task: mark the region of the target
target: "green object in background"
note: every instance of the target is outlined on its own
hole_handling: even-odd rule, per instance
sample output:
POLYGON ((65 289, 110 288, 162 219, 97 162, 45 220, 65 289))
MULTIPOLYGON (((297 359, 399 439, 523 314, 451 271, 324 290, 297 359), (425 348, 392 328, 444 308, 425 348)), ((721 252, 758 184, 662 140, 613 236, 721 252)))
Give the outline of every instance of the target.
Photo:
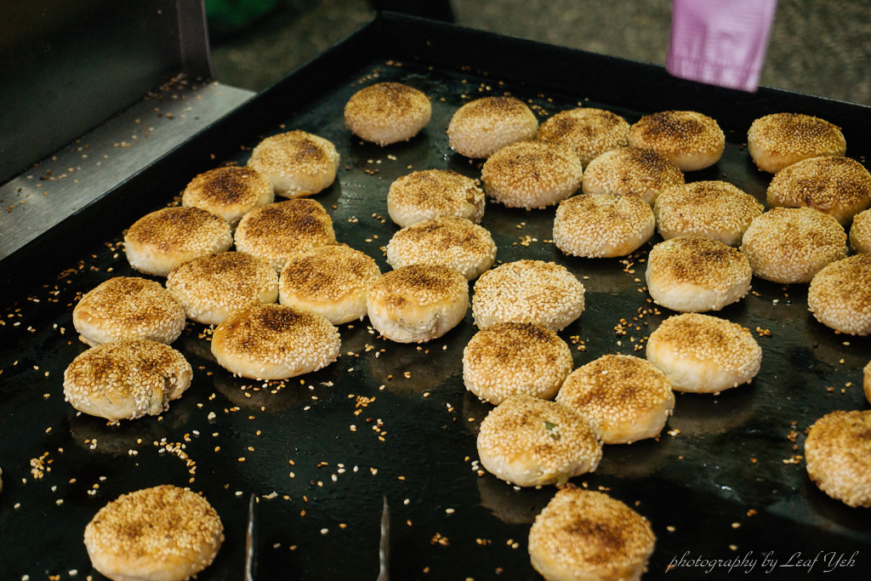
POLYGON ((206 13, 210 36, 214 39, 221 39, 240 31, 269 13, 277 7, 279 0, 205 0, 206 13))

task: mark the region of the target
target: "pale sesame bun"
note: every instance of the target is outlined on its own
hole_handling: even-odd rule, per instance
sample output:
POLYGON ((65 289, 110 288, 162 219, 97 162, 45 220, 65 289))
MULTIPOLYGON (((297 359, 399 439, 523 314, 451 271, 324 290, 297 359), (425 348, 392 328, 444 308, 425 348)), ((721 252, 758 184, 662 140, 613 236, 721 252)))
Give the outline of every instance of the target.
POLYGON ((701 393, 716 393, 750 382, 760 369, 762 357, 762 351, 750 331, 730 321, 707 315, 689 313, 669 317, 650 335, 646 349, 646 358, 665 374, 675 391, 701 393))
POLYGON ((655 221, 653 211, 641 198, 634 196, 613 196, 602 194, 585 194, 561 201, 556 211, 553 229, 553 242, 565 254, 582 257, 611 257, 624 256, 633 252, 650 239, 654 233, 655 221))
POLYGON ((212 563, 224 539, 222 523, 218 515, 205 498, 193 492, 170 485, 163 485, 122 495, 99 510, 85 529, 84 542, 93 567, 99 572, 114 581, 184 581, 202 571, 212 563))
POLYGON ((444 217, 424 221, 402 229, 393 236, 386 248, 386 260, 394 269, 415 264, 440 264, 451 268, 459 272, 468 280, 473 280, 493 265, 496 256, 497 248, 490 234, 486 229, 463 218, 451 217, 444 217))
POLYGON ((206 325, 218 325, 228 316, 257 304, 275 302, 278 297, 278 275, 267 260, 241 252, 225 252, 192 260, 175 267, 167 276, 166 287, 184 308, 187 318, 206 325))
POLYGON ((469 305, 468 282, 464 276, 457 271, 442 265, 411 265, 388 272, 371 285, 367 293, 367 311, 372 327, 387 339, 401 343, 423 343, 440 337, 455 327, 464 317, 469 305))
POLYGON ((294 130, 264 139, 254 149, 247 165, 266 176, 272 184, 276 195, 288 198, 298 198, 318 193, 331 185, 335 179, 340 157, 334 145, 324 138, 299 130, 294 130))
POLYGON ((836 219, 811 208, 773 208, 755 219, 745 233, 740 250, 749 260, 754 276, 778 283, 787 284, 810 282, 814 275, 827 265, 845 257, 847 252, 847 235, 836 219))
POLYGON ((652 206, 660 193, 670 187, 685 184, 684 173, 666 156, 651 149, 642 149, 634 147, 626 147, 607 152, 592 160, 584 169, 582 184, 583 192, 587 194, 605 194, 617 196, 636 195, 652 206))
POLYGON ((594 471, 602 456, 602 449, 595 430, 585 418, 574 411, 559 404, 523 394, 510 397, 490 412, 481 424, 477 438, 477 449, 481 464, 485 469, 496 477, 518 486, 538 486, 554 484, 561 486, 573 477, 594 471))
POLYGON ((73 310, 73 324, 83 342, 91 346, 122 339, 148 339, 167 344, 176 340, 183 330, 185 323, 185 311, 174 296, 157 282, 137 277, 117 277, 105 281, 84 295, 73 310))
POLYGON ((754 219, 763 213, 765 207, 752 196, 733 185, 722 181, 700 181, 672 187, 664 190, 655 203, 654 208, 659 233, 665 240, 679 236, 699 236, 719 241, 730 246, 740 246, 744 233, 754 219))
POLYGON ((523 259, 502 265, 483 274, 475 284, 472 307, 475 324, 481 329, 502 322, 535 323, 556 332, 561 331, 580 316, 584 309, 584 286, 568 269, 555 263, 523 259))
POLYGON ((220 217, 200 208, 188 207, 170 207, 153 212, 139 219, 124 233, 125 253, 130 264, 135 270, 147 274, 164 277, 177 265, 194 258, 228 250, 234 244, 230 225, 220 217))
POLYGON ((718 162, 725 148, 725 136, 716 121, 710 117, 694 111, 664 111, 645 116, 631 126, 629 136, 629 145, 633 147, 652 149, 666 156, 683 171, 693 171, 706 168, 718 162))
POLYGON ((571 110, 561 111, 548 119, 539 127, 537 137, 539 141, 561 144, 575 150, 584 168, 595 158, 608 151, 627 146, 630 126, 626 120, 610 111, 593 108, 578 108, 571 110))
POLYGON ((316 201, 308 199, 298 199, 271 204, 255 209, 243 217, 234 235, 237 250, 251 254, 267 260, 278 273, 292 255, 310 250, 322 246, 335 244, 336 240, 331 218, 321 204, 316 201))
POLYGON ((360 90, 351 97, 345 106, 344 113, 345 124, 349 130, 362 139, 382 146, 411 139, 429 123, 431 116, 431 105, 426 95, 422 92, 404 84, 393 82, 384 82, 375 84, 360 90))
POLYGON ((425 220, 449 216, 464 218, 476 223, 481 222, 485 209, 485 194, 476 184, 475 180, 448 170, 423 170, 399 178, 391 184, 387 198, 388 213, 393 221, 401 227, 406 227, 425 220))
POLYGON ((568 376, 556 397, 557 402, 570 408, 587 418, 597 429, 604 444, 622 444, 659 436, 674 408, 675 400, 671 385, 665 375, 651 363, 637 357, 625 355, 606 355, 577 369, 568 376))
POLYGON ((805 159, 822 156, 844 156, 846 152, 846 142, 840 128, 824 120, 803 114, 787 113, 775 113, 754 120, 748 132, 747 140, 748 150, 752 159, 760 170, 771 173, 775 173, 788 166, 805 159))
POLYGON ((334 325, 338 325, 361 319, 367 315, 366 296, 367 290, 381 275, 375 260, 364 253, 341 244, 318 248, 292 256, 282 270, 279 282, 279 302, 300 311, 321 315, 334 325))
POLYGON ((462 156, 473 158, 487 158, 498 150, 510 144, 522 141, 529 141, 535 138, 538 128, 538 120, 526 104, 514 97, 504 96, 500 97, 485 97, 465 104, 454 113, 447 129, 450 147, 462 156))
POLYGON ((186 187, 182 195, 182 206, 196 207, 210 212, 222 218, 234 229, 243 215, 256 207, 274 202, 274 190, 272 184, 266 177, 250 167, 241 167, 229 166, 214 169, 198 175, 186 187))
POLYGON ((851 247, 855 252, 867 254, 871 252, 871 209, 858 213, 854 218, 849 234, 849 242, 851 247))
POLYGON ((64 397, 76 410, 113 421, 124 419, 135 419, 148 415, 159 415, 168 409, 170 401, 179 398, 190 385, 193 373, 191 367, 182 354, 167 345, 144 339, 115 341, 94 347, 77 356, 64 372, 64 397))
POLYGON ((834 157, 828 156, 802 160, 783 169, 774 176, 767 191, 767 203, 769 207, 800 207, 807 206, 833 216, 844 226, 848 225, 855 215, 868 208, 871 203, 871 174, 861 163, 846 157, 834 157))
POLYGON ((303 313, 282 305, 270 304, 255 306, 245 311, 231 315, 216 328, 212 336, 211 349, 219 364, 231 372, 248 378, 262 380, 284 379, 316 371, 335 361, 340 353, 341 342, 338 329, 320 315, 303 313))
POLYGON ((806 439, 804 448, 807 471, 811 480, 827 495, 852 507, 871 507, 871 440, 868 436, 871 431, 871 411, 836 411, 822 417, 812 425, 806 439))
POLYGON ((808 290, 808 307, 818 321, 831 328, 846 334, 863 336, 871 334, 871 254, 859 254, 832 263, 822 269, 813 277, 808 290))
POLYGON ((554 332, 533 323, 497 323, 477 332, 465 347, 463 357, 463 378, 466 388, 481 399, 497 405, 512 395, 524 394, 543 399, 553 399, 572 368, 572 356, 568 345, 554 332))
POLYGON ((647 520, 625 504, 602 493, 574 487, 566 487, 558 492, 543 511, 538 515, 530 529, 528 547, 532 565, 547 581, 638 581, 647 568, 647 562, 654 550, 656 538, 647 520))
POLYGON ((864 369, 864 383, 863 385, 866 398, 869 403, 871 403, 871 362, 869 362, 864 369))
POLYGON ((583 174, 580 161, 572 151, 561 146, 542 142, 524 142, 507 146, 494 153, 483 165, 482 176, 485 192, 496 201, 508 207, 535 209, 551 206, 573 195, 579 189, 583 174))

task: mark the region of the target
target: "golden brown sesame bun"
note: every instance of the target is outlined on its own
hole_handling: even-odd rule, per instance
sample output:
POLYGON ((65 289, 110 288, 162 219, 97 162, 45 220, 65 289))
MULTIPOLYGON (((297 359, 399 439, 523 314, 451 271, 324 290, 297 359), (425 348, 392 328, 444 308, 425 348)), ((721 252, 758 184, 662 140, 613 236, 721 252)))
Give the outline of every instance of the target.
POLYGON ((399 178, 391 184, 387 198, 387 208, 391 219, 401 227, 407 227, 419 222, 430 219, 449 216, 464 218, 476 223, 481 222, 485 209, 485 193, 476 185, 476 181, 449 170, 426 170, 414 172, 399 178))
POLYGON ((338 325, 361 319, 367 315, 366 298, 367 289, 382 275, 375 261, 368 255, 342 244, 317 248, 291 257, 282 270, 279 282, 279 302, 303 312, 314 313, 323 316, 334 325, 338 325))
POLYGON ((244 214, 256 207, 274 202, 274 190, 272 184, 266 177, 250 167, 241 167, 229 166, 214 169, 196 176, 187 186, 182 195, 182 206, 196 207, 213 213, 226 221, 234 228, 244 214))
POLYGON ((864 369, 864 383, 863 385, 866 398, 869 403, 871 403, 871 362, 869 362, 864 369))
POLYGON ((477 332, 465 347, 463 357, 463 377, 466 388, 481 399, 497 406, 512 395, 524 394, 543 399, 553 399, 572 368, 572 356, 568 345, 554 332, 533 323, 497 323, 477 332))
POLYGON ((725 136, 716 121, 710 117, 694 111, 663 111, 643 117, 630 128, 629 145, 633 147, 652 149, 666 156, 683 171, 693 171, 703 169, 717 163, 722 155, 725 145, 725 136))
POLYGON ((646 350, 647 359, 662 371, 670 381, 675 392, 716 393, 751 381, 761 367, 762 351, 749 330, 729 321, 712 316, 693 313, 688 313, 669 317, 650 335, 646 350))
POLYGON ((637 196, 652 206, 660 193, 670 187, 685 184, 684 173, 664 155, 650 149, 642 149, 634 147, 626 147, 607 152, 592 160, 584 169, 582 188, 585 194, 605 194, 618 196, 633 195, 637 196))
POLYGON ((638 581, 646 570, 648 559, 654 550, 656 538, 648 521, 638 513, 621 502, 602 493, 567 486, 558 492, 543 511, 538 516, 530 529, 528 547, 533 567, 548 581, 638 581))
POLYGON ((576 196, 561 202, 556 211, 553 229, 553 240, 558 249, 568 255, 584 257, 611 257, 624 256, 633 252, 650 239, 654 232, 655 224, 654 214, 648 205, 641 198, 634 196, 613 196, 602 194, 589 194, 576 196))
POLYGON ((105 281, 84 295, 73 310, 73 323, 82 341, 91 346, 117 340, 142 338, 168 344, 176 340, 183 330, 185 323, 185 315, 183 307, 172 295, 157 282, 136 277, 117 277, 105 281))
POLYGON ((763 213, 765 207, 752 196, 733 185, 722 181, 700 181, 665 189, 654 204, 654 211, 660 235, 665 239, 688 235, 708 238, 719 241, 730 246, 739 246, 744 233, 752 221, 763 213))
POLYGON ((114 581, 183 581, 200 572, 211 564, 224 539, 222 522, 206 499, 193 492, 170 485, 164 485, 123 495, 100 509, 85 529, 84 541, 92 564, 97 571, 114 581))
POLYGON ((627 146, 630 126, 626 120, 610 111, 593 108, 578 108, 571 110, 561 111, 548 119, 539 127, 537 137, 538 141, 557 143, 573 149, 585 167, 595 158, 608 151, 627 146))
POLYGON ((559 404, 524 394, 512 395, 490 412, 481 424, 477 439, 477 448, 481 464, 485 469, 496 477, 518 486, 537 486, 555 484, 561 486, 573 477, 595 470, 602 456, 602 450, 596 432, 588 420, 574 411, 559 404))
POLYGON ((125 252, 130 265, 137 271, 152 275, 165 277, 175 266, 194 258, 228 250, 233 243, 230 225, 223 219, 203 209, 191 207, 170 207, 153 212, 137 220, 124 234, 125 252))
POLYGON ((158 415, 167 410, 170 401, 178 398, 190 386, 193 370, 182 354, 167 345, 144 339, 115 341, 94 347, 77 356, 64 372, 64 398, 76 409, 84 413, 114 421, 125 419, 136 419, 145 415, 158 415))
POLYGON ((497 248, 490 234, 486 229, 463 218, 451 217, 443 217, 424 221, 402 229, 393 236, 386 248, 386 260, 394 269, 415 264, 440 264, 458 271, 468 280, 473 280, 493 265, 497 252, 497 248))
POLYGON ((464 317, 469 305, 468 282, 464 276, 455 270, 441 265, 410 265, 387 273, 371 285, 367 293, 367 311, 372 326, 387 339, 402 343, 423 343, 442 336, 456 326, 464 317))
POLYGON ((188 261, 174 268, 167 276, 166 287, 184 308, 187 318, 206 325, 218 325, 228 316, 257 304, 275 302, 278 297, 278 275, 267 260, 241 252, 225 252, 188 261))
POLYGON ((351 97, 345 106, 344 113, 345 124, 349 130, 362 139, 382 146, 411 139, 429 123, 431 116, 431 105, 425 93, 406 85, 393 82, 384 82, 375 84, 360 90, 351 97))
POLYGON ((288 198, 298 198, 318 193, 331 185, 335 179, 340 157, 334 145, 324 138, 299 130, 294 130, 264 139, 254 149, 247 165, 266 176, 272 184, 276 195, 288 198))
POLYGON ((560 331, 578 318, 584 310, 584 286, 568 269, 553 262, 521 260, 504 264, 483 274, 475 284, 472 305, 474 320, 480 330, 494 324, 506 322, 535 323, 556 332, 560 331))
POLYGON ((510 207, 536 209, 554 205, 574 194, 579 189, 583 174, 580 161, 572 151, 560 145, 538 142, 523 142, 509 145, 495 152, 484 164, 482 170, 482 178, 486 193, 496 201, 510 207))
POLYGON ((675 401, 670 382, 662 372, 648 361, 629 355, 606 355, 577 369, 568 376, 556 397, 557 402, 570 408, 587 418, 597 429, 604 444, 624 444, 658 436, 672 413, 675 401))
POLYGON ((863 336, 871 334, 871 254, 859 254, 832 263, 822 269, 813 277, 808 290, 808 307, 818 321, 831 328, 846 334, 863 336))
POLYGON ((538 120, 528 106, 515 97, 486 97, 467 103, 458 109, 453 116, 447 129, 450 147, 461 155, 472 158, 487 158, 498 150, 510 144, 522 141, 529 141, 535 138, 538 127, 538 120))
POLYGON ((338 329, 320 315, 299 312, 283 305, 270 304, 255 306, 245 311, 231 315, 216 328, 212 336, 211 349, 220 365, 233 373, 249 378, 262 380, 285 379, 318 370, 334 362, 340 353, 341 343, 338 329))
POLYGON ((244 216, 234 235, 237 250, 267 259, 276 271, 280 272, 290 256, 322 246, 335 244, 336 240, 331 218, 321 204, 316 201, 308 199, 298 199, 271 204, 257 208, 244 216))
POLYGON ((871 209, 858 213, 854 218, 849 234, 849 242, 852 249, 858 253, 871 253, 871 209))
POLYGON ((807 115, 791 113, 776 113, 759 118, 752 123, 747 136, 748 151, 759 169, 771 173, 775 173, 788 166, 805 159, 822 156, 843 156, 846 152, 846 143, 840 128, 824 120, 807 115))
POLYGON ((767 203, 769 207, 800 207, 807 206, 833 216, 844 226, 848 225, 854 216, 871 205, 871 174, 861 163, 846 157, 834 157, 828 156, 802 160, 783 169, 774 176, 767 191, 767 203))
POLYGON ((871 410, 864 411, 838 411, 825 415, 812 425, 805 442, 805 456, 807 471, 811 480, 827 495, 852 507, 871 507, 871 432, 871 410))
POLYGON ((745 232, 740 250, 749 260, 754 276, 782 284, 803 283, 810 282, 814 275, 827 265, 846 256, 847 250, 847 235, 836 219, 811 208, 773 208, 755 219, 745 232))

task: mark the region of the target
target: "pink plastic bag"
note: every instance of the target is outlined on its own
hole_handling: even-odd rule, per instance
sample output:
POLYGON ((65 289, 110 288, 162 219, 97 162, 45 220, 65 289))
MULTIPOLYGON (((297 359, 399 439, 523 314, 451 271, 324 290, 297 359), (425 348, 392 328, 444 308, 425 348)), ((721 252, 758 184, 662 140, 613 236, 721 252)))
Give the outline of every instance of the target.
POLYGON ((704 83, 752 92, 756 90, 768 43, 770 29, 776 7, 777 0, 673 0, 672 27, 666 65, 667 72, 675 76, 704 83))

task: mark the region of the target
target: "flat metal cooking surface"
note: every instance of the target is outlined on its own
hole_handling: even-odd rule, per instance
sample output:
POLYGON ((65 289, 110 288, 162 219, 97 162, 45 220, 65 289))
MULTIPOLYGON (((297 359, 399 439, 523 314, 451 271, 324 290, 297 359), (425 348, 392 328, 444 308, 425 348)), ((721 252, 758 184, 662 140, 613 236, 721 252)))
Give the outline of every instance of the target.
MULTIPOLYGON (((169 482, 204 494, 222 518, 227 538, 213 565, 197 577, 204 581, 242 579, 249 494, 256 493, 258 579, 376 579, 382 497, 389 499, 391 518, 391 579, 541 579, 530 565, 526 544, 530 523, 556 491, 554 487, 518 490, 474 468, 476 429, 491 408, 464 391, 461 364, 463 348, 476 331, 470 315, 444 338, 422 345, 401 345, 377 338, 365 321, 342 327, 342 357, 326 369, 299 378, 267 384, 236 378, 213 362, 205 327, 191 323, 174 347, 182 351, 196 370, 192 387, 161 416, 107 427, 105 420, 79 415, 63 401, 62 375, 70 361, 85 350, 70 322, 76 298, 111 276, 133 276, 119 243, 124 221, 104 243, 82 250, 78 262, 2 311, 0 370, 0 416, 4 430, 0 458, 5 486, 0 496, 0 529, 9 540, 0 547, 0 579, 100 577, 90 565, 82 540, 85 525, 102 506, 125 492, 169 482)), ((829 499, 808 480, 803 460, 804 429, 830 410, 868 409, 862 391, 862 368, 871 356, 871 339, 841 336, 817 323, 806 309, 806 285, 781 286, 754 279, 753 294, 718 315, 769 335, 757 337, 764 353, 762 369, 753 383, 716 396, 678 395, 675 412, 659 440, 606 448, 597 472, 573 479, 573 483, 608 492, 649 518, 659 541, 644 579, 755 578, 860 579, 871 570, 871 529, 866 512, 829 499), (784 566, 822 554, 812 570, 784 566), (830 551, 845 558, 830 574, 824 558, 830 551)), ((267 131, 233 134, 226 154, 210 163, 246 162, 252 147, 264 136, 300 127, 333 141, 343 158, 336 184, 316 198, 332 215, 337 239, 374 257, 386 273, 382 248, 398 229, 388 218, 385 199, 390 182, 412 171, 441 167, 479 178, 480 166, 450 152, 444 131, 455 109, 470 99, 507 92, 528 101, 541 119, 577 105, 608 107, 632 121, 650 111, 599 100, 594 78, 585 92, 569 92, 438 63, 373 57, 302 105, 258 111, 269 120, 267 131), (420 88, 433 99, 433 119, 427 128, 410 142, 382 148, 358 141, 344 127, 342 112, 346 99, 363 86, 388 79, 420 88)), ((554 208, 527 212, 489 203, 482 224, 494 235, 501 263, 525 258, 556 261, 574 272, 586 285, 586 312, 560 334, 572 346, 575 368, 609 352, 642 355, 644 339, 672 312, 654 307, 644 289, 645 258, 654 240, 629 259, 581 259, 563 256, 551 242, 554 208)), ((725 179, 763 200, 769 176, 756 170, 742 144, 749 123, 719 116, 728 140, 723 160, 713 168, 687 175, 689 180, 725 179)), ((852 157, 867 154, 867 138, 844 128, 852 157)), ((153 210, 168 202, 198 170, 151 201, 153 210)))

